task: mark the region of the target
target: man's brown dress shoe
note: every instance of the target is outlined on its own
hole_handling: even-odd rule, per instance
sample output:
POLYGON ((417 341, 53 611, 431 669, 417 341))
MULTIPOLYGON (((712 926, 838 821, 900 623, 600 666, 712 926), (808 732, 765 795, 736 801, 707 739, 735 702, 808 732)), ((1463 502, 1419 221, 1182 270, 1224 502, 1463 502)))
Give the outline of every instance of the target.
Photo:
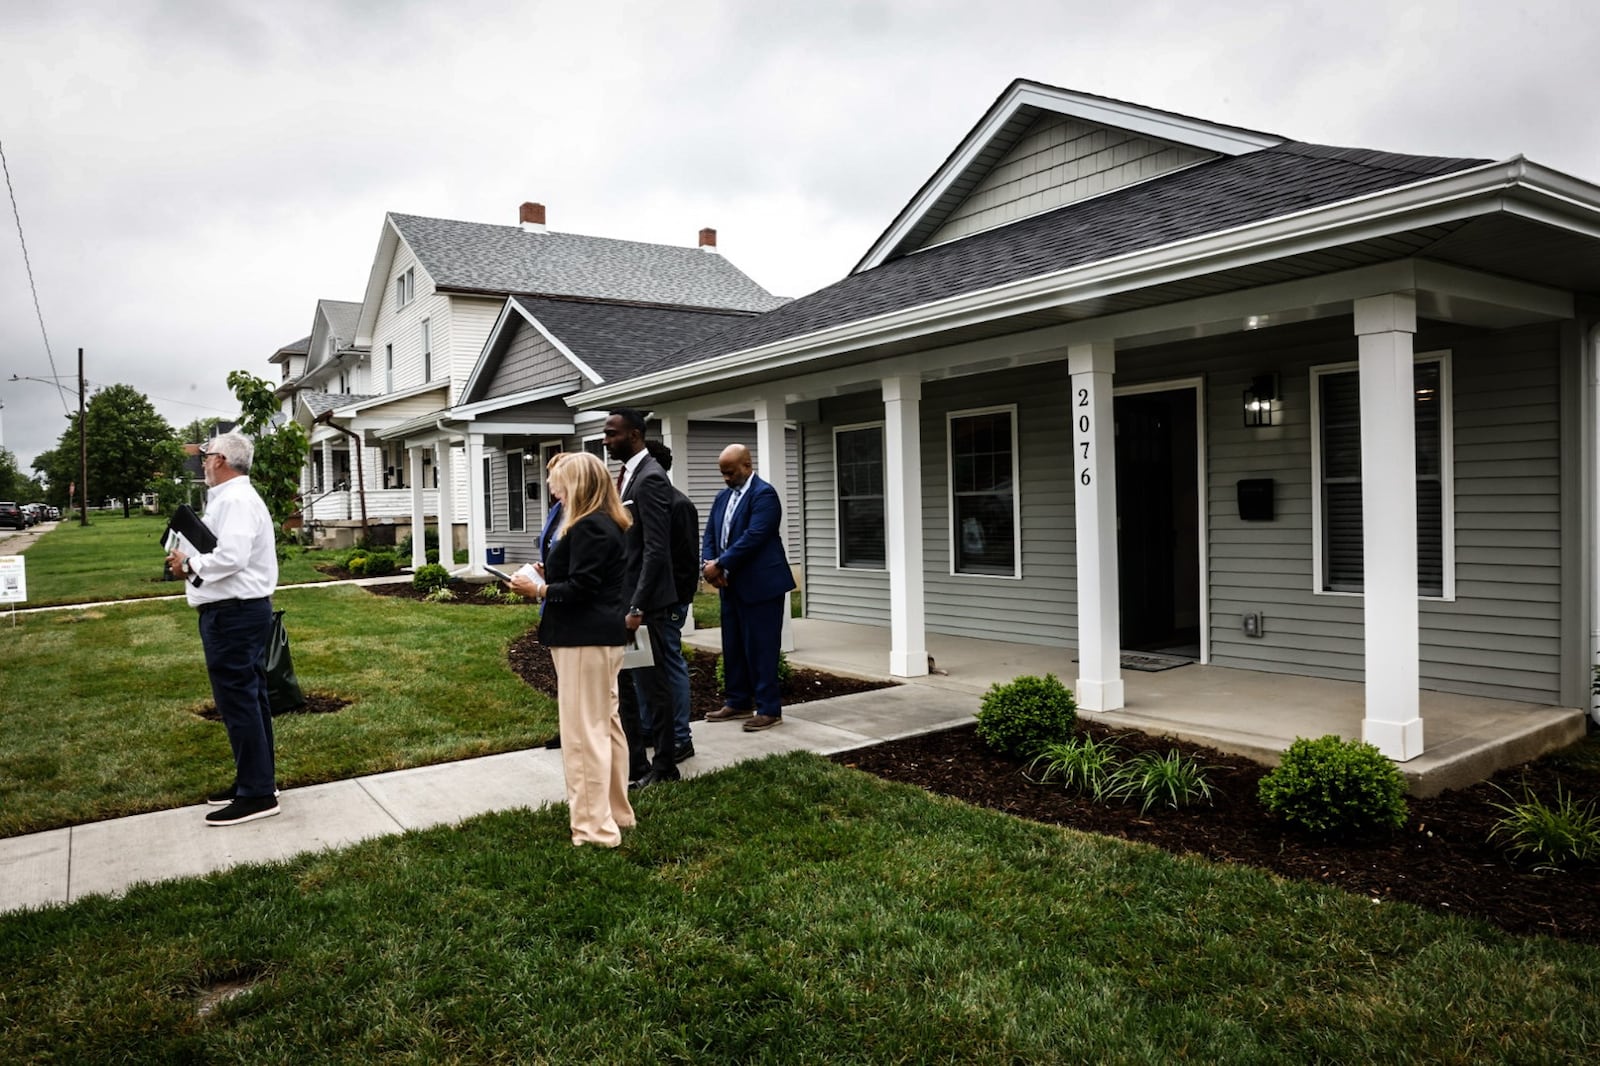
POLYGON ((740 710, 724 705, 717 710, 706 713, 705 720, 714 722, 738 720, 751 717, 754 712, 750 710, 740 710))

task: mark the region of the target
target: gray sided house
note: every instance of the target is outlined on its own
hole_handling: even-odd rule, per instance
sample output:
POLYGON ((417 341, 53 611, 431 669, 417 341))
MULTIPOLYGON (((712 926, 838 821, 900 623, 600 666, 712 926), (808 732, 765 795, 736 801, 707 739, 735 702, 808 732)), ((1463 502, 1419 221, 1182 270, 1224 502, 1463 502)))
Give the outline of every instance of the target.
POLYGON ((762 441, 795 423, 802 443, 799 460, 762 465, 764 477, 803 496, 804 526, 790 541, 804 565, 807 617, 886 627, 893 675, 924 674, 929 631, 1059 647, 1061 673, 1088 711, 1123 708, 1122 656, 1131 650, 1181 655, 1216 666, 1365 683, 1364 737, 1402 762, 1423 753, 1422 690, 1565 708, 1587 707, 1596 651, 1597 366, 1600 362, 1600 188, 1528 161, 1425 157, 1316 145, 1022 80, 1011 84, 842 281, 666 354, 624 379, 586 387, 569 401, 586 409, 628 400, 675 424, 751 411, 762 441))

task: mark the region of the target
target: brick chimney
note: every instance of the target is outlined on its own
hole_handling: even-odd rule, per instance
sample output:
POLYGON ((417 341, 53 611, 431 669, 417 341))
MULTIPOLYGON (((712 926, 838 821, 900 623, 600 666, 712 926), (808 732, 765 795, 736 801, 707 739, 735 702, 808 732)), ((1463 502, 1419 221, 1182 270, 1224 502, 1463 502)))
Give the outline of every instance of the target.
POLYGON ((699 246, 701 250, 714 253, 717 251, 716 244, 716 229, 707 227, 709 228, 702 228, 699 232, 699 246))
POLYGON ((519 207, 519 221, 521 229, 528 233, 543 234, 547 232, 545 224, 545 206, 541 203, 525 202, 519 207))

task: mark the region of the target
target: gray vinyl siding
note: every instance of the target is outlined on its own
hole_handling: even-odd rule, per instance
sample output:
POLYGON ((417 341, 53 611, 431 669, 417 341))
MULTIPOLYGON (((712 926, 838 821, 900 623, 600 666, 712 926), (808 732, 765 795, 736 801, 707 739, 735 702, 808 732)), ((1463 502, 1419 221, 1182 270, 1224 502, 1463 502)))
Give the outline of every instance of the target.
POLYGON ((820 421, 802 426, 805 510, 804 519, 805 616, 824 620, 888 626, 888 571, 837 567, 837 550, 834 427, 883 420, 883 406, 876 393, 864 393, 822 401, 819 405, 820 421))
POLYGON ((1045 114, 1025 133, 1020 141, 983 179, 926 244, 936 244, 1043 212, 1215 157, 1213 153, 1137 136, 1125 131, 1089 124, 1057 114, 1045 114))
MULTIPOLYGON (((749 447, 758 470, 760 464, 755 425, 748 422, 694 421, 689 424, 689 495, 699 512, 702 529, 717 495, 724 487, 717 462, 721 451, 730 444, 739 443, 749 447)), ((802 513, 801 458, 797 430, 786 430, 788 483, 784 501, 785 539, 789 560, 793 563, 801 558, 802 513)))
MULTIPOLYGON (((1119 356, 1118 383, 1205 374, 1207 395, 1210 653, 1213 664, 1356 681, 1364 677, 1363 599, 1314 593, 1310 373, 1315 365, 1353 361, 1358 353, 1346 319, 1330 324, 1271 331, 1119 356), (1242 394, 1252 377, 1269 369, 1278 372, 1281 401, 1275 426, 1250 430, 1242 425, 1242 394), (1246 477, 1275 480, 1275 520, 1245 523, 1237 517, 1236 482, 1246 477), (1264 638, 1246 638, 1241 631, 1242 614, 1254 611, 1265 615, 1264 638)), ((1455 518, 1455 600, 1421 600, 1421 685, 1428 689, 1543 703, 1556 703, 1559 687, 1561 600, 1557 334, 1545 328, 1493 334, 1453 330, 1418 334, 1415 351, 1451 350, 1455 518)))
POLYGON ((576 367, 542 334, 523 319, 517 327, 495 372, 483 394, 483 398, 501 397, 532 389, 568 383, 576 385, 581 376, 576 367))

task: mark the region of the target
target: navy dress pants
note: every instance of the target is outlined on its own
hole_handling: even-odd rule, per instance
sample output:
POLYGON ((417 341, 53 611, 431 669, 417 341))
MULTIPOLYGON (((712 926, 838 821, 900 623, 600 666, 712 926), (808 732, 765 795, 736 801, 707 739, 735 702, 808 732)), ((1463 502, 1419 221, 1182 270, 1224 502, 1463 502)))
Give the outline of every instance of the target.
POLYGON ((273 796, 275 788, 275 760, 272 723, 263 657, 271 626, 272 610, 270 597, 250 600, 231 600, 199 605, 198 625, 214 699, 227 732, 236 765, 235 794, 244 797, 273 796))
POLYGON ((745 603, 724 591, 721 597, 721 620, 724 674, 724 699, 727 706, 740 710, 752 710, 761 715, 780 717, 782 712, 778 678, 778 671, 783 613, 789 603, 787 594, 768 600, 745 603))

